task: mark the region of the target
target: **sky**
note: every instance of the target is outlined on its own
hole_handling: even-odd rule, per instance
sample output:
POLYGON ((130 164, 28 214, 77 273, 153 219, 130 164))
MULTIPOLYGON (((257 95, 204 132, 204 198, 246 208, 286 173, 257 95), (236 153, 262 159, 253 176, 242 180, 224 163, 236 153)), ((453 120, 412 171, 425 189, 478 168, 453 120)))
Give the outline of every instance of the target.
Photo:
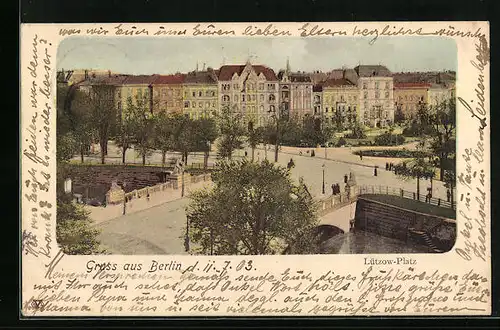
POLYGON ((359 64, 383 64, 393 72, 408 71, 428 71, 457 70, 457 49, 454 40, 442 37, 404 37, 378 38, 374 44, 369 44, 370 38, 352 37, 330 38, 300 38, 296 37, 280 38, 204 38, 134 37, 128 38, 106 37, 85 37, 77 36, 65 39, 58 48, 57 59, 58 70, 85 69, 98 69, 127 74, 164 74, 193 71, 198 63, 200 71, 204 66, 216 69, 224 64, 245 64, 249 57, 252 64, 261 64, 269 66, 276 71, 285 68, 288 57, 292 71, 312 71, 316 70, 327 71, 345 66, 352 68, 359 64))

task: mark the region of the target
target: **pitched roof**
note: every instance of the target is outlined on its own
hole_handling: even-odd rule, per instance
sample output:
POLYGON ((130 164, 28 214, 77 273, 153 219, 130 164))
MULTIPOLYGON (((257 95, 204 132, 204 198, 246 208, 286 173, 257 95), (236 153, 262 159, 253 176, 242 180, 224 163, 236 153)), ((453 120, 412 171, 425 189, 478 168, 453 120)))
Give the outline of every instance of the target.
MULTIPOLYGON (((311 77, 306 73, 300 72, 289 72, 287 75, 290 81, 290 82, 305 83, 312 83, 311 77)), ((277 76, 278 80, 282 80, 285 75, 286 71, 281 69, 277 76)))
POLYGON ((403 89, 404 88, 427 88, 431 87, 431 85, 430 83, 420 82, 409 82, 407 83, 396 83, 394 84, 394 88, 398 89, 399 88, 403 89))
POLYGON ((186 76, 185 74, 184 83, 187 84, 216 84, 217 82, 217 78, 213 70, 207 70, 205 71, 195 71, 189 72, 186 76))
POLYGON ((392 76, 392 74, 388 68, 382 65, 359 65, 354 68, 359 77, 374 77, 372 76, 388 77, 392 76))
POLYGON ((129 76, 127 75, 112 75, 110 76, 101 76, 89 77, 88 79, 81 82, 80 85, 86 86, 95 85, 109 85, 114 86, 123 84, 125 80, 127 80, 129 76))
MULTIPOLYGON (((246 65, 225 65, 220 67, 219 71, 218 80, 224 81, 231 80, 234 73, 241 75, 246 65)), ((261 72, 265 76, 266 80, 271 81, 277 81, 278 79, 275 73, 271 68, 261 65, 252 65, 253 70, 255 71, 258 76, 261 72)))
POLYGON ((324 87, 337 87, 342 86, 353 87, 357 86, 354 83, 349 80, 344 78, 339 78, 341 79, 329 79, 325 81, 322 85, 324 87))
POLYGON ((126 80, 122 83, 125 85, 132 85, 137 84, 141 85, 143 84, 148 85, 152 84, 157 77, 157 75, 129 75, 126 80))
POLYGON ((328 76, 326 73, 317 71, 318 72, 310 73, 309 75, 313 84, 318 84, 324 82, 326 79, 327 81, 328 76))
POLYGON ((158 75, 154 81, 153 84, 182 84, 184 81, 186 75, 182 74, 174 74, 170 75, 158 75))

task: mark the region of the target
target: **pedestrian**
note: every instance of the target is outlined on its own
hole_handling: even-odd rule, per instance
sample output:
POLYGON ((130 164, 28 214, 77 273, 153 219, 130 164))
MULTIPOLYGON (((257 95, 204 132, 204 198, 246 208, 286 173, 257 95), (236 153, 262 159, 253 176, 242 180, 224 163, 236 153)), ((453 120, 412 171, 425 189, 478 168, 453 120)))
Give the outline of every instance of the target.
POLYGON ((292 157, 288 163, 287 168, 288 170, 292 169, 295 165, 293 160, 292 157))
POLYGON ((447 190, 447 202, 450 202, 451 196, 450 190, 448 188, 447 190))
POLYGON ((377 176, 377 168, 375 165, 374 170, 374 176, 377 176))
POLYGON ((363 154, 362 149, 359 153, 360 159, 361 161, 363 158, 363 154))
POLYGON ((335 184, 332 184, 331 188, 332 190, 332 195, 335 195, 335 187, 336 189, 335 184))
POLYGON ((311 150, 311 157, 315 157, 315 151, 313 150, 311 150))
POLYGON ((249 152, 245 151, 245 157, 247 157, 248 153, 249 152))
POLYGON ((386 162, 386 168, 385 166, 387 172, 388 169, 389 171, 389 163, 386 162))
POLYGON ((346 173, 344 176, 344 183, 347 183, 348 181, 348 176, 346 173))
POLYGON ((335 186, 335 191, 336 195, 339 194, 340 194, 340 185, 337 183, 335 186))

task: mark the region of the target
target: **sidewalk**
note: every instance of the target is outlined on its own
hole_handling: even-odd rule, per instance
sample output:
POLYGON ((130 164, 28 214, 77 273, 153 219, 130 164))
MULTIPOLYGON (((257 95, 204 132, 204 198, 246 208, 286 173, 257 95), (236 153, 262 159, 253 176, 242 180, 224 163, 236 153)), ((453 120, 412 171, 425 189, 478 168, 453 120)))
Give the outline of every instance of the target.
MULTIPOLYGON (((151 194, 149 200, 145 198, 134 199, 126 204, 125 209, 126 214, 130 214, 157 206, 165 203, 183 198, 188 198, 191 191, 197 190, 211 185, 212 183, 207 176, 207 181, 197 182, 199 183, 190 184, 185 187, 185 196, 181 198, 181 189, 162 191, 151 194)), ((124 204, 116 204, 114 205, 109 205, 105 207, 97 207, 86 205, 83 207, 90 212, 90 218, 95 221, 93 225, 98 225, 106 221, 122 216, 123 214, 124 204)))

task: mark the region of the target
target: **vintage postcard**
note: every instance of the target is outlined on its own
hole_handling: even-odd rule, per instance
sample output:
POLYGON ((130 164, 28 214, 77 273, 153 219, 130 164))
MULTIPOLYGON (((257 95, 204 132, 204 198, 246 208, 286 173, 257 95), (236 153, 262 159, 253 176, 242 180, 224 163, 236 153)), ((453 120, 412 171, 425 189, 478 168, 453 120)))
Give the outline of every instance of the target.
POLYGON ((56 24, 24 24, 21 28, 21 181, 22 229, 20 247, 22 267, 21 312, 24 317, 55 316, 321 316, 490 315, 491 311, 490 149, 489 22, 326 22, 322 23, 56 24))

